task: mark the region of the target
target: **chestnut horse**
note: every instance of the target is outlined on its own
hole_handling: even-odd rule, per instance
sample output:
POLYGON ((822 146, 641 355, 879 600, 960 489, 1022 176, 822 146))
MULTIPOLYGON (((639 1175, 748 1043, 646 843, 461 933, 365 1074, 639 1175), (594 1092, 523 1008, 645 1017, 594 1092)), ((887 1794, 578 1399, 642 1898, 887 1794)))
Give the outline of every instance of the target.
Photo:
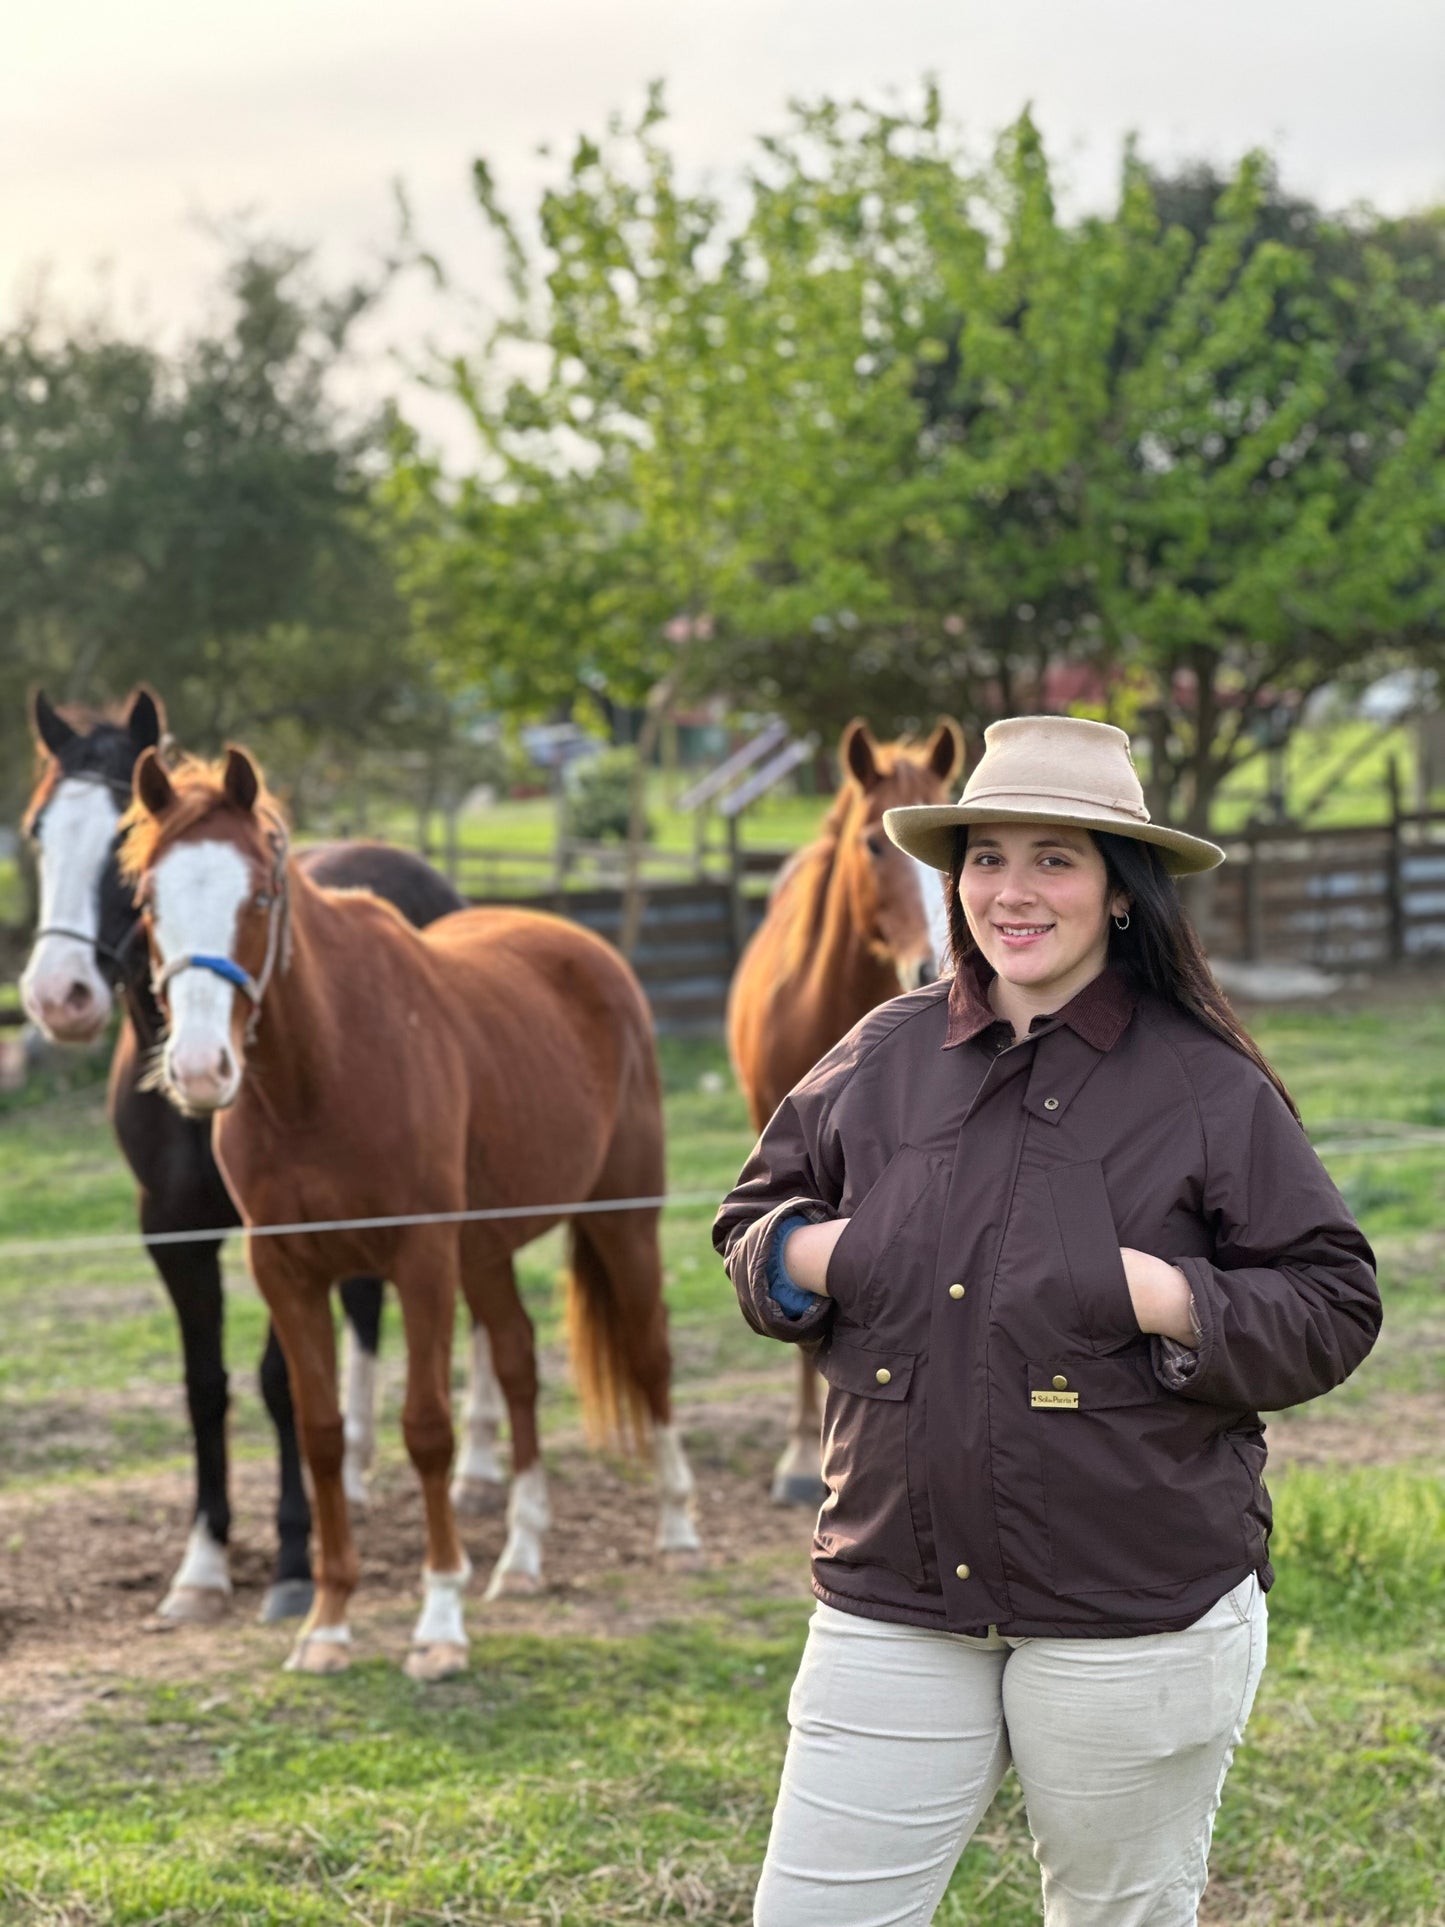
POLYGON ((328 1292, 336 1279, 359 1270, 390 1278, 400 1298, 408 1355, 402 1430, 425 1503, 424 1601, 406 1670, 417 1679, 441 1678, 466 1664, 461 1595, 470 1575, 447 1486, 454 1441, 448 1396, 456 1291, 486 1330, 511 1422, 513 1469, 507 1536, 486 1597, 539 1588, 548 1505, 536 1425, 537 1379, 532 1326, 516 1288, 512 1254, 568 1215, 552 1207, 577 1200, 602 1207, 571 1217, 568 1320, 574 1366, 590 1431, 651 1437, 662 1498, 658 1550, 695 1560, 691 1475, 672 1421, 656 1201, 609 1210, 609 1200, 660 1200, 664 1179, 660 1084, 648 1008, 629 967, 603 940, 562 919, 513 910, 465 910, 417 932, 377 898, 319 887, 288 855, 284 826, 245 752, 230 749, 222 772, 192 763, 170 773, 150 751, 136 765, 136 801, 122 857, 142 902, 170 1028, 161 1064, 169 1092, 189 1110, 215 1113, 214 1152, 248 1227, 308 1223, 315 1231, 248 1237, 248 1259, 287 1358, 320 1539, 316 1601, 287 1664, 295 1671, 334 1672, 348 1663, 347 1605, 359 1576, 342 1477, 343 1436, 328 1292), (462 1223, 462 1214, 490 1208, 517 1215, 462 1223))
MULTIPOLYGON (((754 1127, 759 1133, 787 1092, 876 1004, 937 977, 947 949, 947 925, 940 876, 895 847, 882 828, 883 812, 894 806, 944 802, 964 751, 959 725, 946 718, 922 749, 876 743, 863 720, 850 722, 839 744, 844 779, 816 840, 794 855, 777 878, 766 914, 739 961, 729 992, 727 1027, 730 1052, 754 1127)), ((816 1505, 825 1494, 820 1471, 820 1412, 816 1372, 809 1357, 800 1354, 790 1442, 774 1474, 774 1502, 816 1505)))
MULTIPOLYGON (((165 736, 165 711, 154 693, 141 686, 114 713, 54 707, 37 691, 30 717, 42 765, 23 823, 37 850, 41 916, 20 986, 26 1014, 55 1042, 85 1044, 102 1035, 118 1001, 123 1015, 110 1070, 108 1112, 120 1147, 138 1183, 141 1227, 147 1233, 217 1231, 217 1237, 149 1248, 179 1321, 196 1471, 196 1500, 186 1551, 156 1612, 161 1621, 210 1623, 227 1611, 231 1596, 228 1550, 231 1523, 226 1425, 230 1390, 225 1362, 220 1232, 240 1222, 211 1154, 210 1120, 182 1116, 148 1081, 148 1067, 165 1025, 150 984, 149 959, 132 890, 120 875, 116 836, 139 755, 165 736)), ((276 1430, 280 1461, 276 1567, 260 1613, 265 1621, 305 1615, 313 1596, 309 1556, 310 1511, 301 1474, 287 1370, 274 1330, 269 1330, 259 1372, 261 1393, 276 1430)), ((355 843, 308 849, 302 859, 318 882, 372 889, 419 926, 464 906, 455 889, 419 857, 383 845, 355 843)), ((383 1290, 380 1278, 353 1278, 342 1282, 346 1372, 346 1483, 353 1503, 366 1503, 365 1476, 373 1448, 376 1368, 383 1290)), ((473 1332, 466 1447, 458 1474, 459 1503, 488 1511, 505 1497, 495 1443, 501 1404, 482 1332, 473 1332)))

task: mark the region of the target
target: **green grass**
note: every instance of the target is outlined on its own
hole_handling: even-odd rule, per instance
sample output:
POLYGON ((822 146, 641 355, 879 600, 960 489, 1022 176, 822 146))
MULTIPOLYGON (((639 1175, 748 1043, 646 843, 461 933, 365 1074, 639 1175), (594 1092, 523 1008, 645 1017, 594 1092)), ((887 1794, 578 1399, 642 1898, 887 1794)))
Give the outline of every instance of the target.
MULTIPOLYGON (((477 1641, 472 1673, 441 1691, 419 1690, 379 1660, 323 1685, 248 1669, 198 1686, 117 1684, 89 1702, 58 1741, 0 1746, 0 1920, 31 1923, 318 1923, 338 1920, 586 1925, 637 1920, 745 1921, 781 1754, 787 1689, 802 1640, 806 1608, 786 1601, 748 1615, 707 1613, 632 1640, 489 1637, 477 1641)), ((1248 1737, 1230 1780, 1216 1838, 1213 1877, 1224 1895, 1248 1896, 1250 1921, 1293 1927, 1428 1927, 1439 1920, 1445 1682, 1427 1641, 1442 1571, 1438 1489, 1419 1474, 1362 1474, 1342 1482, 1295 1473, 1281 1485, 1279 1538, 1285 1572, 1271 1599, 1272 1658, 1248 1737)), ((1016 1786, 1010 1782, 960 1866, 938 1919, 1018 1927, 1037 1920, 1037 1886, 1016 1786)))
MULTIPOLYGON (((389 1661, 369 1660, 335 1683, 279 1676, 277 1636, 255 1629, 236 1636, 241 1657, 187 1685, 118 1675, 49 1685, 65 1702, 60 1723, 0 1729, 0 1922, 32 1927, 367 1922, 597 1927, 634 1920, 745 1922, 784 1743, 787 1688, 805 1630, 801 1574, 772 1555, 697 1577, 685 1617, 630 1638, 488 1636, 476 1611, 472 1673, 438 1691, 414 1689, 389 1661)), ((1218 1822, 1210 1921, 1265 1927, 1440 1927, 1444 1679, 1437 1603, 1445 1592, 1445 1512, 1435 1463, 1397 1465, 1295 1466, 1273 1480, 1278 1520, 1269 1671, 1218 1822)), ((147 1258, 136 1249, 57 1257, 0 1253, 0 1485, 25 1493, 83 1480, 99 1497, 109 1476, 189 1461, 174 1322, 147 1258)), ((1378 1247, 1387 1309, 1386 1339, 1352 1382, 1321 1405, 1271 1422, 1271 1438, 1337 1413, 1363 1437, 1387 1439, 1402 1396, 1438 1391, 1445 1337, 1439 1197, 1445 1158, 1433 1150, 1342 1158, 1336 1171, 1378 1247)), ((1365 1012, 1274 1012, 1255 1026, 1323 1144, 1365 1119, 1433 1124, 1441 1095, 1445 1015, 1427 1000, 1365 1012)), ((132 1193, 92 1087, 0 1116, 0 1240, 132 1228, 132 1193)), ((708 1206, 664 1218, 664 1249, 681 1397, 783 1379, 779 1353, 744 1328, 710 1247, 708 1206)), ((751 1135, 719 1045, 671 1042, 663 1048, 672 1189, 719 1194, 734 1177, 751 1135)), ((938 1918, 948 1926, 1024 1927, 1038 1918, 1037 1883, 1016 1785, 1009 1782, 960 1868, 938 1918)), ((231 1249, 226 1266, 236 1449, 244 1457, 271 1452, 250 1369, 262 1340, 262 1311, 231 1249)), ((555 1237, 524 1254, 520 1276, 544 1346, 544 1433, 576 1417, 561 1365, 555 1237)), ((384 1451, 397 1453, 395 1391, 383 1420, 384 1451)))

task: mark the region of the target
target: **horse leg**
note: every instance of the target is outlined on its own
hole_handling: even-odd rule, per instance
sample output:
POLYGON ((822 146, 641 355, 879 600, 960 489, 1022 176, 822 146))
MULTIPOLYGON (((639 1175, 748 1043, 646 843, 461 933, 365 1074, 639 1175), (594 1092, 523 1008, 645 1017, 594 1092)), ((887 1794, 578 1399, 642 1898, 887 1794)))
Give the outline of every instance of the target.
POLYGON ((422 1607, 404 1669, 410 1678, 429 1683, 463 1671, 469 1654, 461 1599, 473 1573, 459 1537, 448 1485, 455 1441, 450 1409, 450 1364, 455 1315, 458 1234, 451 1230, 413 1241, 405 1258, 398 1261, 396 1277, 407 1343, 406 1391, 402 1417, 403 1436, 422 1489, 426 1536, 422 1607))
POLYGON ((597 1214, 573 1222, 573 1289, 594 1304, 610 1300, 610 1317, 576 1320, 574 1343, 590 1330, 615 1333, 616 1356, 609 1362, 613 1376, 628 1380, 640 1393, 652 1423, 652 1447, 660 1504, 655 1549, 674 1569, 695 1570, 702 1566, 702 1549, 694 1517, 695 1484, 671 1410, 670 1385, 671 1364, 655 1211, 597 1214))
POLYGON ((816 1509, 828 1494, 821 1473, 821 1416, 817 1371, 809 1354, 798 1352, 795 1399, 788 1444, 775 1469, 771 1492, 773 1504, 803 1506, 816 1509))
POLYGON ((369 1503, 367 1480, 375 1455, 377 1372, 384 1280, 374 1277, 356 1277, 344 1280, 339 1288, 344 1317, 342 1375, 345 1388, 343 1483, 348 1503, 354 1509, 364 1509, 369 1503))
MULTIPOLYGON (((232 1592, 227 1555, 230 1526, 226 1425, 229 1396, 223 1353, 223 1301, 219 1253, 220 1242, 151 1247, 152 1256, 174 1306, 180 1326, 187 1402, 194 1443, 197 1481, 195 1513, 184 1556, 156 1613, 168 1623, 214 1623, 228 1611, 232 1592)), ((147 1233, 175 1228, 156 1219, 143 1203, 142 1226, 147 1233)))
POLYGON ((260 1611, 260 1621, 267 1624, 305 1616, 313 1604, 314 1593, 309 1554, 311 1515, 302 1475, 289 1376, 274 1324, 268 1324, 267 1339, 259 1370, 260 1390, 278 1438, 279 1484, 277 1511, 278 1554, 274 1575, 260 1611))
POLYGON ((502 1393, 493 1367, 491 1343, 484 1325, 473 1320, 470 1339, 468 1388, 465 1407, 463 1447, 451 1485, 451 1499, 456 1510, 477 1516, 502 1510, 506 1501, 506 1478, 498 1447, 500 1422, 503 1412, 502 1393))
POLYGON ((507 1502, 507 1536, 483 1597, 489 1602, 508 1595, 532 1595, 541 1590, 543 1541, 551 1522, 544 1468, 541 1463, 536 1411, 538 1385, 533 1327, 518 1292, 510 1253, 498 1250, 482 1227, 466 1227, 461 1238, 463 1288, 475 1323, 487 1331, 493 1366, 507 1407, 511 1435, 513 1478, 507 1502))
POLYGON ((325 1674, 343 1671, 350 1665, 350 1636, 346 1609, 357 1582, 359 1564, 351 1532, 342 1478, 344 1439, 336 1386, 336 1348, 328 1284, 290 1262, 274 1240, 252 1240, 250 1254, 254 1279, 269 1309, 288 1369, 300 1442, 311 1477, 318 1544, 316 1595, 286 1663, 286 1670, 325 1674))

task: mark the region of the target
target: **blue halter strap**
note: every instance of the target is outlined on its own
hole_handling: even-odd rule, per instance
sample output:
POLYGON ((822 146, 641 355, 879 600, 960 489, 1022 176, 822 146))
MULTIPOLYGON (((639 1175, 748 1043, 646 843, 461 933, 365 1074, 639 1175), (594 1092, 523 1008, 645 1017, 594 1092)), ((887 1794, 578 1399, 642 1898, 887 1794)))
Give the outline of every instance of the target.
POLYGON ((260 989, 252 975, 231 959, 220 954, 190 953, 176 958, 159 974, 157 990, 163 990, 173 978, 190 969, 204 970, 221 978, 243 992, 255 1005, 260 1003, 260 989))

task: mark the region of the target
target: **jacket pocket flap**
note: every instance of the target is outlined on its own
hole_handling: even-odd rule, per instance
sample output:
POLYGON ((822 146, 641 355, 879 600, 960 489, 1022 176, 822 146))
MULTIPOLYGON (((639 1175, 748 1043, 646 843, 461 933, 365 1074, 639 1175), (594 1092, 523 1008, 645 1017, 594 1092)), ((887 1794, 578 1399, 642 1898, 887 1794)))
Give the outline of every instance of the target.
POLYGON ((1153 1374, 1148 1357, 1115 1357, 1101 1358, 1069 1358, 1029 1364, 1026 1374, 1030 1409, 1037 1412, 1102 1410, 1158 1402, 1164 1395, 1153 1374))
POLYGON ((874 1350, 835 1339, 818 1354, 816 1361, 819 1371, 831 1387, 851 1394, 883 1400, 903 1400, 907 1395, 915 1361, 914 1354, 874 1350))

